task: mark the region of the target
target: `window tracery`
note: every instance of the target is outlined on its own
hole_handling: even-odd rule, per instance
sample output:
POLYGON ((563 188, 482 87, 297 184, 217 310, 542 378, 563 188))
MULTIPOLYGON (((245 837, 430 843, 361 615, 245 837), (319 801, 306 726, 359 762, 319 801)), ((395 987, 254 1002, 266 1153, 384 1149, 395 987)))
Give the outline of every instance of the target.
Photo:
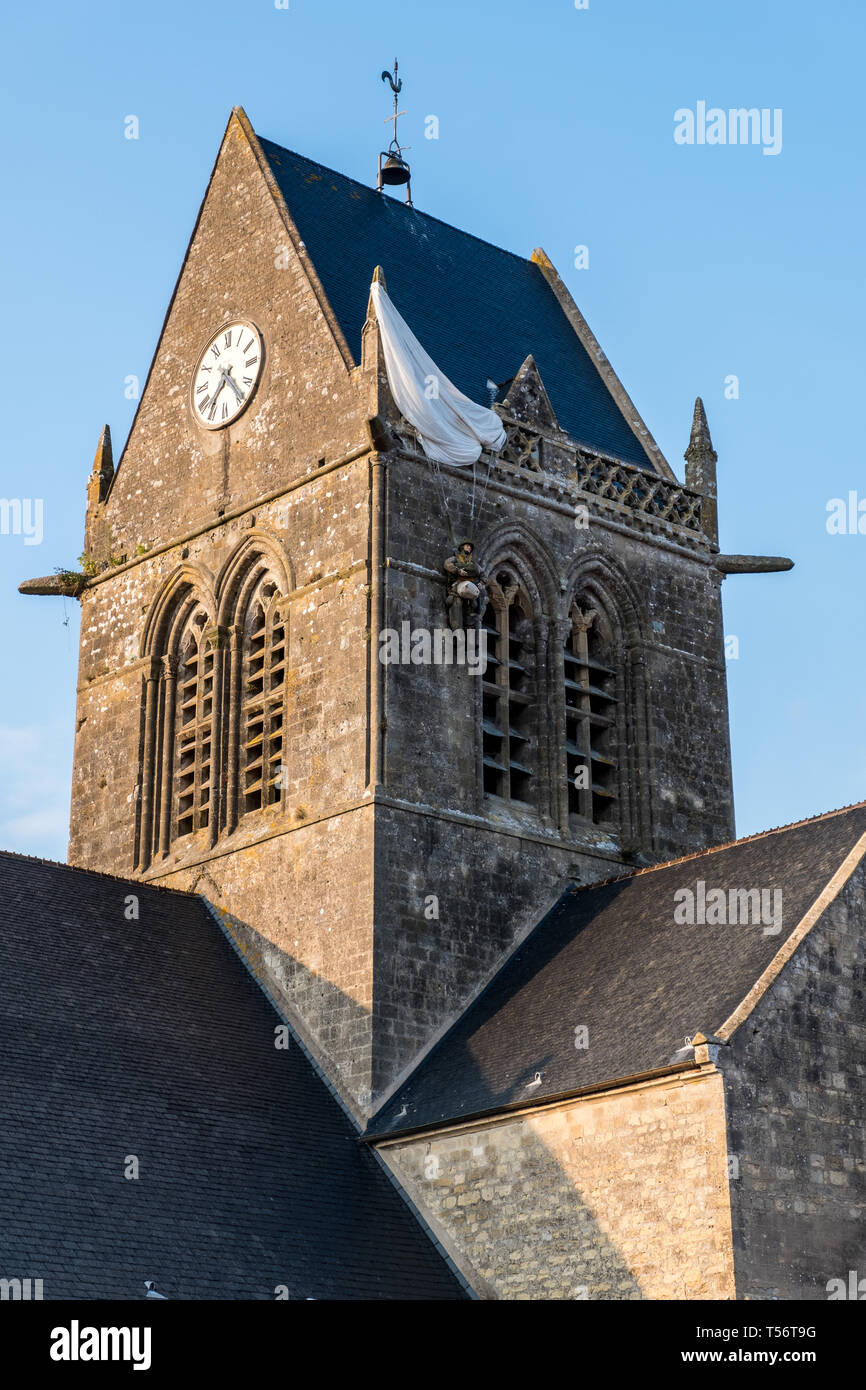
POLYGON ((536 690, 536 646, 531 604, 514 570, 501 567, 488 584, 488 603, 481 620, 487 643, 487 669, 482 684, 482 752, 484 793, 505 799, 531 804, 534 799, 536 690))
POLYGON ((273 580, 266 578, 260 582, 248 605, 244 627, 243 648, 242 738, 239 752, 242 780, 242 814, 278 803, 283 795, 283 779, 281 775, 284 742, 286 659, 286 625, 281 606, 282 598, 273 580))
POLYGON ((564 653, 565 723, 565 747, 569 813, 596 824, 607 824, 617 819, 617 679, 611 637, 603 614, 584 599, 583 606, 576 600, 571 608, 564 653))

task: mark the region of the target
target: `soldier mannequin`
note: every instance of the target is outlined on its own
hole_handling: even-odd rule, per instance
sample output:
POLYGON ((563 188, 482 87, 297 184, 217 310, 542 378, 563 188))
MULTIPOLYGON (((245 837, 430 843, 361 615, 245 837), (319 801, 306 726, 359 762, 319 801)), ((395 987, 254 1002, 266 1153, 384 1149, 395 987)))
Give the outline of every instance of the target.
POLYGON ((470 605, 469 611, 474 619, 480 618, 486 599, 486 590, 480 570, 474 559, 474 543, 468 539, 459 542, 456 552, 445 559, 444 568, 450 580, 446 600, 450 626, 453 631, 464 626, 464 601, 470 605))

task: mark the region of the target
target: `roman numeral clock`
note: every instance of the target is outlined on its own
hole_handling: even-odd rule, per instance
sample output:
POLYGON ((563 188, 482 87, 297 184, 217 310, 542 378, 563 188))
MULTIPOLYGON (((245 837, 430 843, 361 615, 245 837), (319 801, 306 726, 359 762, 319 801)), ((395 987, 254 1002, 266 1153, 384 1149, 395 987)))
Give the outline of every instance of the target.
POLYGON ((246 407, 257 385, 261 372, 263 355, 261 334, 248 322, 235 322, 220 329, 209 341, 200 356, 193 377, 191 392, 192 409, 199 424, 209 429, 220 428, 234 421, 246 407))

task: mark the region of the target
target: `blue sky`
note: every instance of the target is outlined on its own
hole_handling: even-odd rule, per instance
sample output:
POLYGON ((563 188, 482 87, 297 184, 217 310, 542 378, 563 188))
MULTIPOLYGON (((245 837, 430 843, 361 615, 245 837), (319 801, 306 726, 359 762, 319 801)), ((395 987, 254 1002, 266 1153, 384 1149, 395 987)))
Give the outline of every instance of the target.
POLYGON ((135 407, 124 395, 127 376, 143 379, 231 106, 242 103, 259 133, 372 183, 391 98, 378 73, 399 56, 416 206, 523 255, 541 244, 555 262, 660 445, 681 477, 694 396, 703 395, 719 459, 721 542, 726 551, 791 555, 797 564, 790 574, 728 578, 724 584, 725 631, 738 639, 739 657, 728 662, 738 833, 747 834, 866 797, 861 688, 864 669, 863 579, 866 534, 829 535, 827 501, 866 491, 859 409, 864 359, 862 60, 866 12, 858 0, 733 0, 712 6, 688 0, 593 0, 581 11, 569 0, 423 4, 298 0, 279 10, 271 0, 63 4, 51 1, 5 11, 4 172, 3 497, 44 499, 42 544, 0 534, 0 604, 5 673, 0 699, 0 847, 65 858, 79 613, 75 601, 19 597, 18 581, 74 563, 82 548, 85 484, 103 422, 110 423, 118 455, 135 407), (773 157, 757 146, 674 143, 674 112, 708 106, 782 110, 782 150, 773 157), (124 120, 138 116, 139 140, 124 139, 124 120), (574 268, 575 246, 589 247, 589 268, 574 268), (439 139, 425 140, 425 116, 439 119, 439 139), (724 396, 730 375, 739 378, 738 399, 724 396))

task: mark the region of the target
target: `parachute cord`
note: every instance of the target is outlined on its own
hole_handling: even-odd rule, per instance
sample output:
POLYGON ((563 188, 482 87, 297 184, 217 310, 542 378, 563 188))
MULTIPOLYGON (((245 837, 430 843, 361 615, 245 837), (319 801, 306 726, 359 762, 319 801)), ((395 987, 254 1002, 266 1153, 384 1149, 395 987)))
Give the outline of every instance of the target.
POLYGON ((457 543, 451 514, 445 490, 444 480, 442 476, 438 461, 428 457, 428 461, 438 489, 442 506, 447 522, 452 544, 456 547, 457 543))
POLYGON ((488 457, 487 471, 479 505, 478 512, 478 522, 480 523, 491 474, 494 456, 491 452, 488 457))

